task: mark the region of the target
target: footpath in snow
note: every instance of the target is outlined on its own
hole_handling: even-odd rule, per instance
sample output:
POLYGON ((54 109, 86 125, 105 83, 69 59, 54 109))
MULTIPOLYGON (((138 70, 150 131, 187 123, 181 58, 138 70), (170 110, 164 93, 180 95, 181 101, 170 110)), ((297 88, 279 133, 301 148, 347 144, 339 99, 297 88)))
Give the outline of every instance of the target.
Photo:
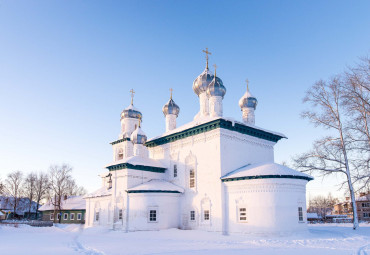
POLYGON ((137 254, 172 254, 181 255, 190 254, 195 255, 246 254, 258 255, 263 254, 301 255, 312 254, 338 255, 343 254, 370 255, 370 224, 362 224, 359 230, 353 231, 350 224, 320 224, 316 225, 309 225, 308 232, 285 236, 269 236, 233 234, 225 237, 219 233, 174 229, 159 231, 144 231, 127 233, 119 231, 113 231, 100 228, 86 228, 76 225, 60 225, 52 227, 38 228, 28 226, 10 227, 0 225, 0 248, 1 254, 13 255, 35 254, 40 255, 47 254, 57 255, 80 254, 100 255, 137 254))

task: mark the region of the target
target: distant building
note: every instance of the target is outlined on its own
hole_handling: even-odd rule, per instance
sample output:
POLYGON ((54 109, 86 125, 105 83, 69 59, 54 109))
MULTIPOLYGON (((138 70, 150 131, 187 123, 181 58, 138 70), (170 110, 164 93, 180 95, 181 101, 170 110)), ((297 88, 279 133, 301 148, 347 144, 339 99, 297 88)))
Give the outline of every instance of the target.
MULTIPOLYGON (((366 193, 360 193, 360 195, 356 199, 357 212, 359 221, 370 221, 370 192, 366 193)), ((334 205, 334 215, 347 215, 348 218, 353 218, 353 207, 349 197, 346 197, 345 201, 334 205)))
POLYGON ((307 221, 311 223, 315 223, 320 222, 322 221, 322 217, 320 216, 316 213, 309 213, 308 211, 307 216, 307 221))
POLYGON ((61 204, 61 210, 59 213, 58 208, 56 208, 50 200, 47 203, 40 207, 39 211, 43 212, 42 213, 42 221, 51 221, 55 223, 72 224, 84 224, 85 222, 86 203, 84 199, 80 196, 72 196, 68 197, 64 197, 61 204))
MULTIPOLYGON (((0 211, 2 211, 2 213, 6 214, 5 218, 10 219, 14 218, 21 219, 36 219, 37 202, 31 201, 31 208, 30 206, 30 202, 28 198, 20 198, 17 205, 15 214, 14 211, 14 198, 10 197, 2 196, 0 196, 0 211)), ((0 219, 5 216, 0 217, 0 219)))

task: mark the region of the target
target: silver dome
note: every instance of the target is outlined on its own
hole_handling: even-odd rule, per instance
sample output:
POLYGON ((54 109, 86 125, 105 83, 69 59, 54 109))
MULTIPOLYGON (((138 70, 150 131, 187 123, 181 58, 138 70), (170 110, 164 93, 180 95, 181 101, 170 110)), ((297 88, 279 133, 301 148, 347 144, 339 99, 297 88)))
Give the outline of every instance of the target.
POLYGON ((241 98, 243 99, 239 102, 239 106, 242 108, 254 108, 255 111, 258 102, 256 98, 254 97, 248 97, 246 98, 241 98))
POLYGON ((208 68, 207 68, 194 80, 193 85, 193 89, 195 93, 199 96, 202 93, 206 91, 208 86, 212 81, 214 77, 214 75, 210 72, 208 68))
POLYGON ((132 133, 131 137, 131 141, 135 144, 145 144, 146 140, 147 142, 147 137, 143 131, 142 131, 140 126, 132 133))
POLYGON ((170 98, 170 100, 163 106, 162 110, 165 116, 169 114, 173 114, 176 115, 177 118, 180 111, 180 107, 174 102, 172 98, 170 98))
POLYGON ((126 118, 131 118, 142 119, 142 113, 136 108, 131 104, 128 107, 122 111, 121 115, 121 119, 126 118))
POLYGON ((210 96, 219 96, 223 98, 226 93, 226 89, 224 85, 223 84, 222 80, 218 77, 216 76, 209 85, 207 89, 207 95, 210 96))

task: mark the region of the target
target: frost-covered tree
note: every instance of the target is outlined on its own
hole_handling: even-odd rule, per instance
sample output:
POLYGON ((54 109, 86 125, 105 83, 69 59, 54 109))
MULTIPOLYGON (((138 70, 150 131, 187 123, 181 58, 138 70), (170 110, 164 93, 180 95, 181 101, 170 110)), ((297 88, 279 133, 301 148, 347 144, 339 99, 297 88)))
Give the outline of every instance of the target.
POLYGON ((35 198, 35 194, 36 178, 36 174, 34 173, 29 173, 26 177, 23 184, 24 195, 28 200, 28 213, 29 211, 28 217, 30 217, 31 213, 31 211, 32 203, 35 198))
POLYGON ((35 199, 37 203, 36 214, 36 219, 38 216, 39 205, 42 199, 46 198, 47 193, 50 187, 49 185, 49 181, 48 174, 43 172, 39 172, 36 174, 35 187, 35 199))

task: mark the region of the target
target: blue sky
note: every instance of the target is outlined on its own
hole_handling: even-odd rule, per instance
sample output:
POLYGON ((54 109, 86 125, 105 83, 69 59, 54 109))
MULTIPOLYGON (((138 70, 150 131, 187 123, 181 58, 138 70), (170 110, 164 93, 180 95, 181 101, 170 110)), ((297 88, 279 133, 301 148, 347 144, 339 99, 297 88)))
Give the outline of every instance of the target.
MULTIPOLYGON (((3 180, 9 172, 15 170, 31 171, 47 169, 50 164, 66 162, 74 167, 73 174, 79 183, 91 191, 99 187, 100 181, 97 176, 112 159, 112 152, 109 143, 117 138, 120 127, 119 120, 120 112, 129 105, 131 87, 136 91, 134 105, 143 112, 143 128, 149 138, 164 132, 165 124, 161 109, 169 97, 169 88, 174 88, 174 100, 181 108, 178 125, 191 121, 199 108, 198 100, 192 89, 192 82, 205 68, 205 59, 201 49, 208 47, 211 52, 210 65, 218 64, 217 73, 228 90, 224 100, 224 115, 241 120, 241 113, 237 102, 245 91, 245 79, 249 78, 251 91, 259 100, 256 112, 256 125, 284 133, 290 139, 281 141, 275 147, 276 162, 289 161, 291 157, 310 148, 313 140, 322 136, 322 130, 316 129, 298 115, 306 107, 301 103, 305 92, 317 79, 326 79, 345 70, 346 66, 354 65, 360 56, 370 55, 370 1, 129 1, 1 1, 0 6, 0 176, 3 180)), ((334 184, 340 179, 333 177, 323 181, 319 178, 309 184, 308 191, 314 195, 330 191, 337 194, 334 184)))

